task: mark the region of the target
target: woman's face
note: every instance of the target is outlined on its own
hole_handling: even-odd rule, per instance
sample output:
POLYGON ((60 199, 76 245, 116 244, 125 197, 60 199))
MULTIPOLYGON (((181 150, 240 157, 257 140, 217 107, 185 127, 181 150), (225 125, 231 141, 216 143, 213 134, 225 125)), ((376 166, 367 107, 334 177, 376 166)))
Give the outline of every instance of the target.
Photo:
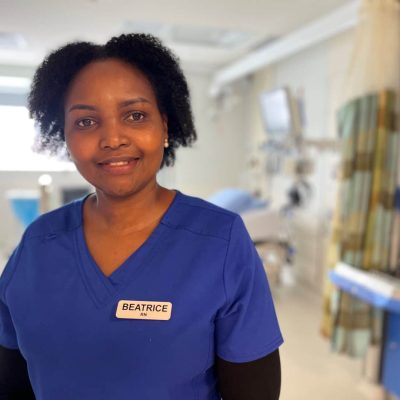
POLYGON ((128 196, 138 192, 155 183, 157 173, 163 160, 164 142, 167 137, 167 119, 160 113, 154 91, 148 79, 137 69, 117 59, 107 59, 90 63, 82 69, 73 80, 67 92, 65 104, 65 124, 64 128, 66 144, 72 160, 83 177, 100 191, 107 195, 115 197, 128 196))

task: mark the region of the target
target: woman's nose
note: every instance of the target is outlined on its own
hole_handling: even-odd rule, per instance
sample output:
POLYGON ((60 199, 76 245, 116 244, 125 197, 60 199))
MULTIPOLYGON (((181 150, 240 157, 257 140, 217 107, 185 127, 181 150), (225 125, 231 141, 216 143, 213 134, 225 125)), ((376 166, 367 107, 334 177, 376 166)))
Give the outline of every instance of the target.
POLYGON ((113 121, 104 124, 101 131, 100 146, 103 149, 117 149, 121 147, 126 147, 130 145, 130 140, 128 135, 124 132, 124 127, 119 124, 115 121, 113 121))

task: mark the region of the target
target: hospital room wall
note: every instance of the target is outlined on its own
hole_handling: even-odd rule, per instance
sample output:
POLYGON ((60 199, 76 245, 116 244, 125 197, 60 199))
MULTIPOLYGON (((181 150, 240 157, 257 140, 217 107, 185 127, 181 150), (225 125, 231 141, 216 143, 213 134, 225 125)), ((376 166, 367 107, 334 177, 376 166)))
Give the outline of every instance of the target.
POLYGON ((192 149, 188 148, 179 149, 175 167, 169 172, 171 175, 169 181, 174 182, 175 186, 186 193, 206 198, 214 192, 227 187, 238 187, 245 171, 245 156, 243 148, 246 140, 243 131, 246 121, 243 120, 241 112, 236 112, 241 109, 243 98, 238 98, 238 104, 234 107, 224 107, 216 100, 210 97, 209 93, 212 77, 211 73, 187 73, 191 95, 193 111, 198 137, 192 149))
POLYGON ((305 105, 306 121, 303 136, 309 144, 305 148, 305 156, 313 162, 313 172, 305 178, 312 186, 312 197, 306 206, 295 213, 291 223, 294 243, 297 251, 295 267, 297 278, 317 291, 321 290, 325 272, 325 251, 330 235, 330 221, 335 207, 340 156, 339 149, 334 145, 337 141, 336 120, 336 112, 344 97, 347 71, 354 37, 354 31, 348 31, 332 39, 298 53, 261 71, 253 76, 252 86, 247 95, 252 124, 247 133, 247 147, 252 153, 251 157, 260 159, 249 175, 254 177, 248 181, 253 190, 258 185, 264 196, 270 199, 273 207, 280 208, 287 200, 287 190, 293 180, 291 157, 284 158, 281 168, 275 174, 268 174, 265 167, 268 156, 259 150, 259 145, 267 139, 262 124, 258 96, 262 91, 288 85, 295 94, 300 93, 305 105))

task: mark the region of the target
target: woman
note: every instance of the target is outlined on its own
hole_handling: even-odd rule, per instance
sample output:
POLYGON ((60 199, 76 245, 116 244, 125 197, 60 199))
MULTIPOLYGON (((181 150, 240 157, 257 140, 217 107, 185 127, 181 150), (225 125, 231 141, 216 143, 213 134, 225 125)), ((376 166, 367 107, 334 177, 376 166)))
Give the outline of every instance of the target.
POLYGON ((10 259, 0 280, 0 337, 2 364, 0 377, 4 398, 31 398, 31 384, 37 400, 105 399, 204 400, 278 399, 280 389, 280 366, 278 349, 282 340, 267 281, 259 258, 239 216, 199 199, 158 185, 156 175, 161 166, 173 164, 176 147, 190 145, 196 137, 191 114, 187 84, 175 57, 154 37, 140 33, 113 38, 103 46, 86 43, 74 43, 64 46, 48 56, 36 72, 29 99, 30 111, 40 129, 42 148, 56 152, 65 146, 81 175, 96 188, 95 193, 42 216, 29 227, 10 259))

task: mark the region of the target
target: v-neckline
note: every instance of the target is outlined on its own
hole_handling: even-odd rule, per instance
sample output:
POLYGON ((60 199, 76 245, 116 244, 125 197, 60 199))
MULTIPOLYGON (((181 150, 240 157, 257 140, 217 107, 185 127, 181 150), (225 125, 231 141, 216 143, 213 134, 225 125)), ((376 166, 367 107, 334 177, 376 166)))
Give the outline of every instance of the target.
POLYGON ((76 203, 78 216, 80 223, 75 232, 75 243, 77 259, 80 271, 85 285, 94 301, 98 307, 105 305, 114 297, 124 284, 131 279, 143 269, 148 258, 152 254, 152 250, 159 241, 166 227, 166 221, 173 213, 181 195, 180 191, 174 190, 176 194, 161 218, 158 224, 151 233, 147 239, 120 264, 109 276, 105 275, 90 252, 84 235, 83 218, 83 210, 84 204, 90 194, 82 198, 76 203))

